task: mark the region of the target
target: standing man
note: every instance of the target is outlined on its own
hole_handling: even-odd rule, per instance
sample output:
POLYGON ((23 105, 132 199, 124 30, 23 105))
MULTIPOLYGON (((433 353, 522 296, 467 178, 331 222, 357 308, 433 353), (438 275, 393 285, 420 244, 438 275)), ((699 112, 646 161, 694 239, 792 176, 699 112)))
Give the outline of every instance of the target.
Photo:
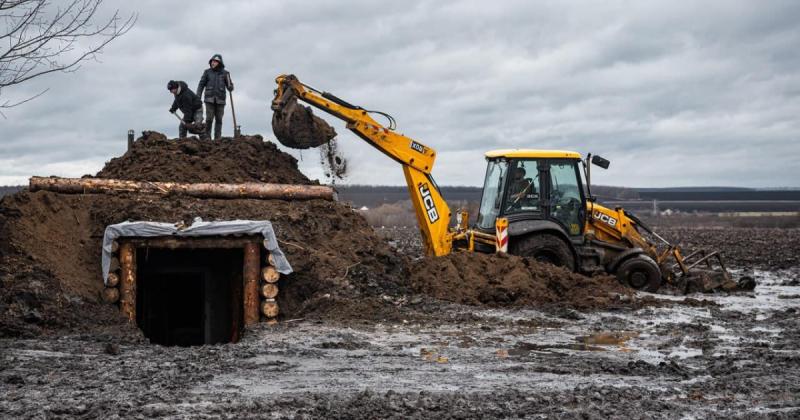
POLYGON ((221 138, 222 119, 226 102, 226 91, 232 91, 234 87, 229 73, 225 68, 221 54, 214 54, 209 61, 209 69, 206 69, 201 77, 197 90, 197 95, 202 96, 205 91, 204 101, 206 108, 206 127, 207 133, 210 137, 212 122, 216 121, 214 125, 214 139, 217 140, 221 138))
POLYGON ((185 82, 170 80, 166 88, 174 95, 174 100, 169 112, 174 114, 176 110, 180 109, 183 115, 183 121, 179 126, 179 137, 183 138, 187 137, 187 126, 191 126, 196 127, 202 124, 203 117, 202 112, 202 102, 199 96, 190 90, 185 82))

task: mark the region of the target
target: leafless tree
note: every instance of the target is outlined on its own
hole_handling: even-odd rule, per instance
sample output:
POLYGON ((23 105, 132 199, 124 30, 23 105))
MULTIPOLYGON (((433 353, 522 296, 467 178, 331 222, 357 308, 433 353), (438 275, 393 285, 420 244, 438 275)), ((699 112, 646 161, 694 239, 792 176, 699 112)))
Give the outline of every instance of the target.
MULTIPOLYGON (((46 0, 0 0, 0 97, 4 88, 24 83, 34 78, 56 72, 72 72, 77 70, 82 62, 96 58, 105 46, 131 29, 138 17, 135 13, 124 18, 117 9, 110 17, 102 18, 98 17, 103 0, 58 0, 54 2, 46 0)), ((43 94, 46 90, 37 94, 15 102, 7 101, 0 103, 0 109, 12 107, 31 100, 43 94)))

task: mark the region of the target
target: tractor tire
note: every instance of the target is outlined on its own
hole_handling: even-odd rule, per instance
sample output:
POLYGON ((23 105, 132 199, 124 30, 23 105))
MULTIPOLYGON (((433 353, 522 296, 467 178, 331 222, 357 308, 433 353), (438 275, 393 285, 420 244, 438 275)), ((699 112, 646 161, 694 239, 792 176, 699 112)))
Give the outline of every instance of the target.
POLYGON ((518 239, 512 245, 511 250, 511 254, 524 257, 529 257, 541 262, 549 263, 553 265, 563 267, 573 271, 575 270, 575 258, 568 244, 560 238, 552 234, 540 233, 534 233, 518 239))
POLYGON ((662 283, 661 271, 655 261, 651 258, 645 255, 638 255, 622 262, 618 267, 616 271, 616 277, 622 284, 635 289, 650 292, 656 292, 660 287, 662 283))

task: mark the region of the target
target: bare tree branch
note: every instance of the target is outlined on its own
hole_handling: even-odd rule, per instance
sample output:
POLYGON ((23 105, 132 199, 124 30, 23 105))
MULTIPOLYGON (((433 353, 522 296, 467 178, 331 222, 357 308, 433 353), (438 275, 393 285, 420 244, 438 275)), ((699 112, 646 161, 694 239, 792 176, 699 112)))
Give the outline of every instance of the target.
MULTIPOLYGON (((134 13, 123 19, 118 9, 110 17, 95 24, 103 0, 73 0, 52 2, 48 0, 0 0, 0 25, 6 29, 0 29, 0 96, 4 88, 21 84, 33 79, 50 73, 76 71, 84 61, 96 58, 109 43, 128 32, 134 25, 138 16, 134 13)), ((8 101, 0 104, 0 109, 16 106, 41 96, 43 92, 28 98, 12 103, 8 101)))

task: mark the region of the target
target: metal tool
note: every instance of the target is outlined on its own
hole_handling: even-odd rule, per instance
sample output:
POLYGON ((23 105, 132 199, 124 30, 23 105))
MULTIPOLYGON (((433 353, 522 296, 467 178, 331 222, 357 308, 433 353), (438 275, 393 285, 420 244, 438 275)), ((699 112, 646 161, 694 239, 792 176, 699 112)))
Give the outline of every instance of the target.
MULTIPOLYGON (((234 131, 234 138, 237 138, 241 136, 241 126, 237 125, 237 121, 235 111, 234 101, 232 91, 229 90, 229 95, 231 106, 231 110, 233 119, 234 131)), ((227 74, 227 80, 229 85, 233 85, 232 84, 229 73, 227 74)))

